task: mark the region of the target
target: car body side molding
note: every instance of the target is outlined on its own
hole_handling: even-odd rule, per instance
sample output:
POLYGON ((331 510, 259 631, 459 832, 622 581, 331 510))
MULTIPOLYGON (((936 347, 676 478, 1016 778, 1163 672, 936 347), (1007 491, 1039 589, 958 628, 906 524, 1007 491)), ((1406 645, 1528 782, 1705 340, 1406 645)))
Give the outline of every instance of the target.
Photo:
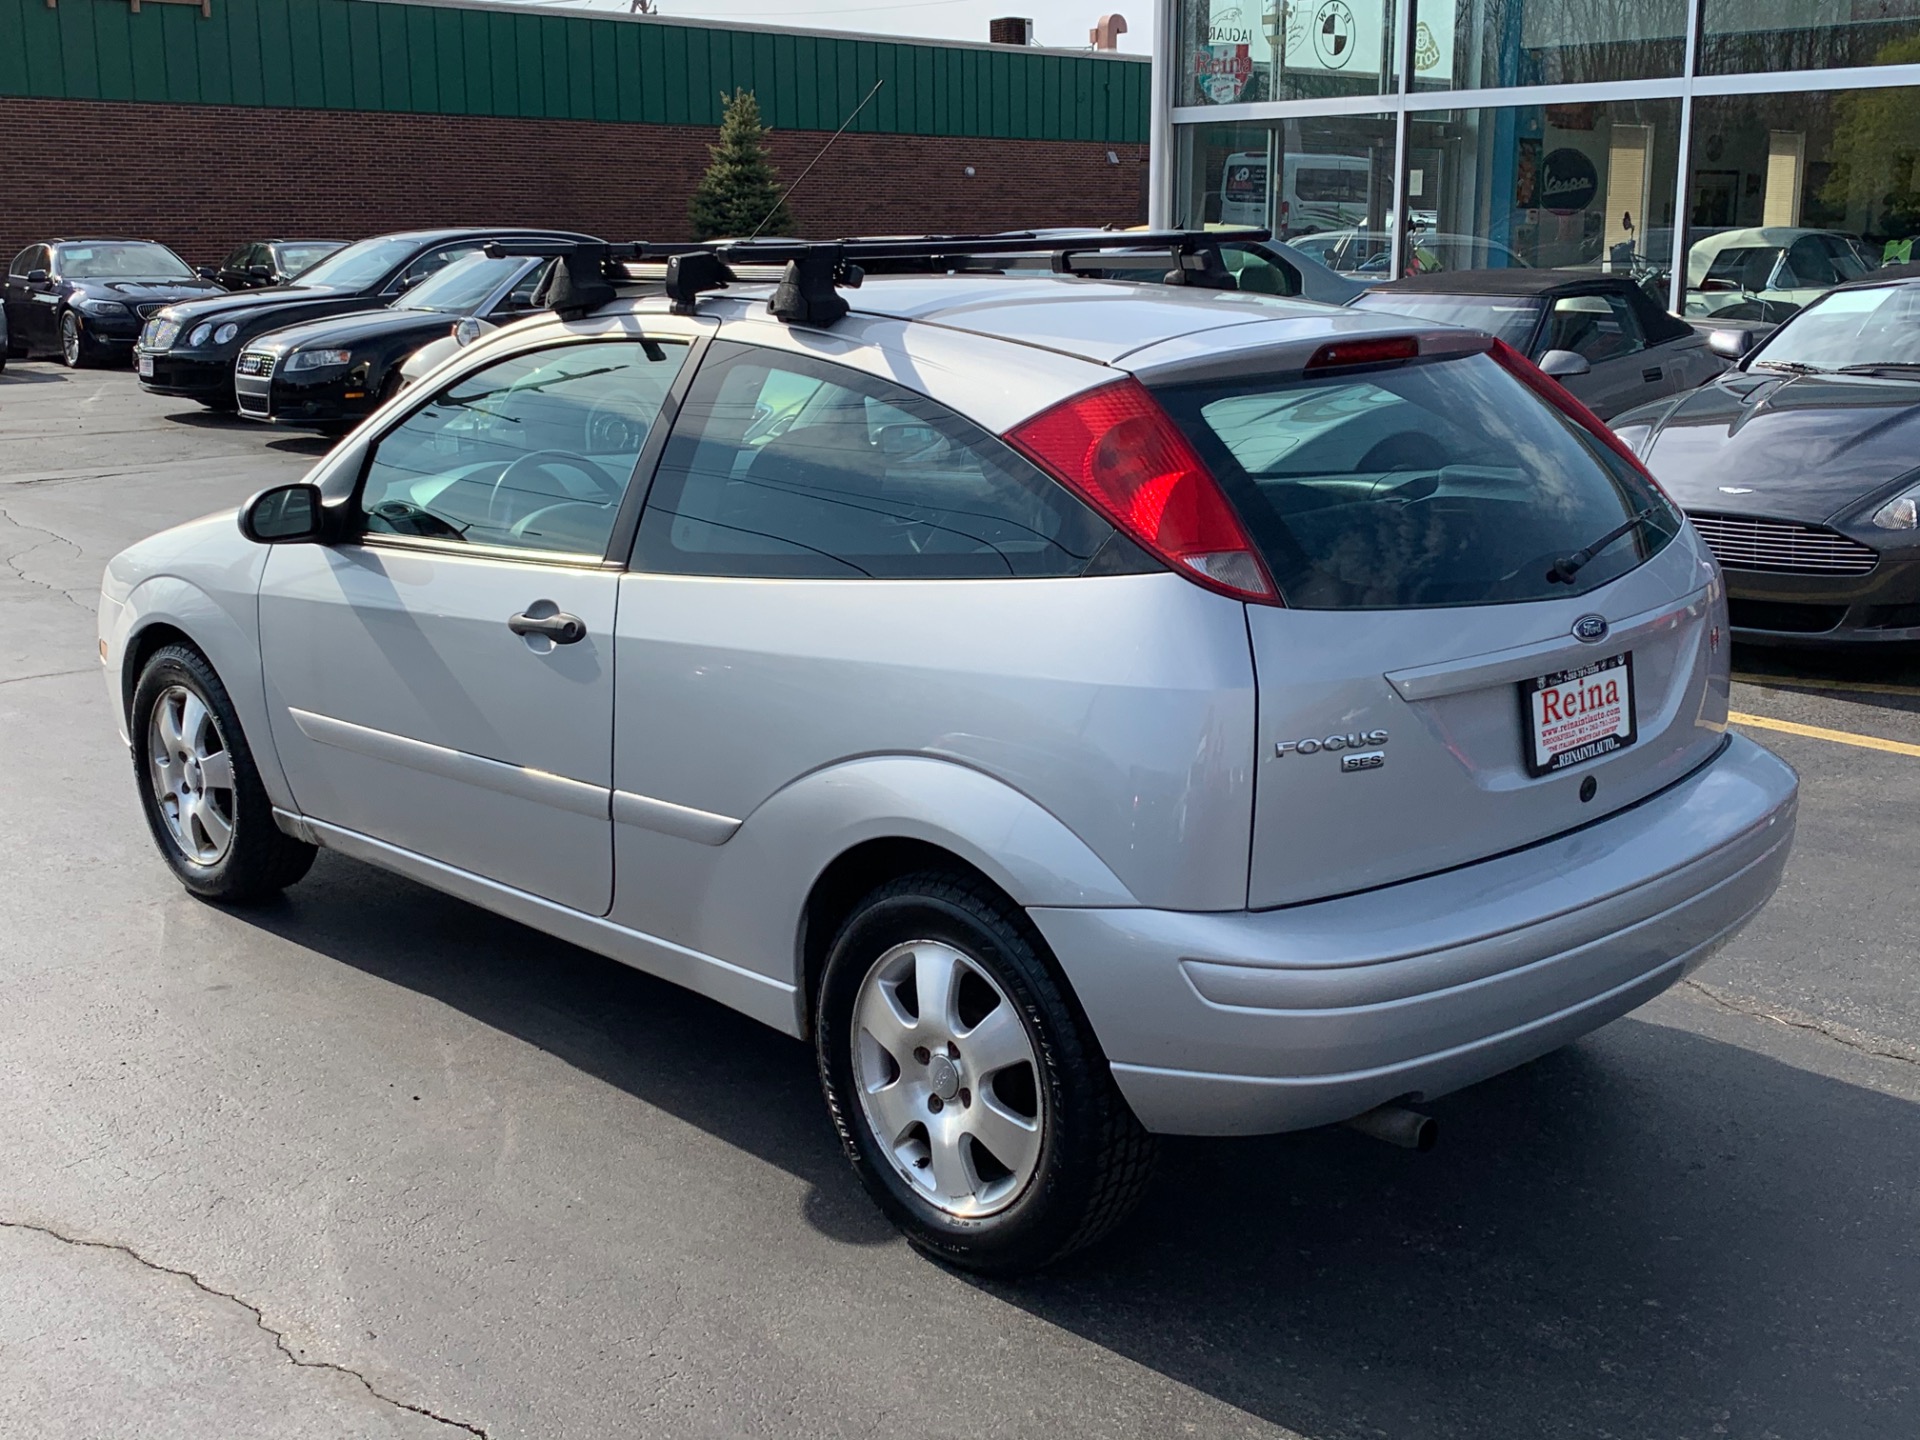
POLYGON ((608 817, 611 795, 607 788, 413 739, 289 706, 288 713, 305 736, 317 743, 355 752, 392 764, 408 767, 464 784, 472 785, 590 817, 608 817))
POLYGON ((738 819, 617 789, 612 793, 612 817, 616 823, 631 825, 704 845, 717 846, 726 843, 743 823, 738 819))

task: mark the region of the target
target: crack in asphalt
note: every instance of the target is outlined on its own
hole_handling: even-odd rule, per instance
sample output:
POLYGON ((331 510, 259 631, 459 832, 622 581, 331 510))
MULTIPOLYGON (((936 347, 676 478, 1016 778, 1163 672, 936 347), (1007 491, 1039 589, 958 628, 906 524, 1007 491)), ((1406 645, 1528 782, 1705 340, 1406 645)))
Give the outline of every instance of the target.
POLYGON ((62 678, 90 673, 94 667, 83 668, 54 672, 48 672, 0 678, 0 686, 52 678, 62 678))
POLYGON ((1734 996, 1688 977, 1681 982, 1682 987, 1695 991, 1717 1006, 1732 1013, 1773 1022, 1786 1027, 1811 1032, 1841 1046, 1869 1056, 1920 1066, 1920 1051, 1909 1048, 1889 1049, 1884 1047, 1900 1043, 1819 1019, 1791 1009, 1772 1006, 1734 996))
POLYGON ((92 607, 76 597, 72 591, 29 575, 21 563, 22 558, 52 543, 63 544, 82 556, 87 552, 79 543, 48 529, 19 521, 4 508, 0 506, 0 519, 20 531, 37 533, 47 536, 48 540, 30 545, 1 557, 8 568, 24 582, 58 595, 90 615, 96 613, 92 607))
POLYGON ((298 1367, 329 1371, 350 1377, 362 1385, 369 1395, 385 1404, 485 1440, 491 1440, 486 1430, 482 1427, 385 1394, 357 1370, 329 1361, 305 1359, 293 1351, 284 1334, 268 1324, 260 1307, 239 1296, 212 1286, 191 1271, 155 1262, 124 1243, 94 1240, 71 1236, 42 1224, 0 1218, 0 1228, 39 1233, 69 1246, 109 1251, 125 1255, 144 1267, 161 1273, 182 1277, 206 1294, 232 1303, 247 1311, 290 1363, 298 1367))

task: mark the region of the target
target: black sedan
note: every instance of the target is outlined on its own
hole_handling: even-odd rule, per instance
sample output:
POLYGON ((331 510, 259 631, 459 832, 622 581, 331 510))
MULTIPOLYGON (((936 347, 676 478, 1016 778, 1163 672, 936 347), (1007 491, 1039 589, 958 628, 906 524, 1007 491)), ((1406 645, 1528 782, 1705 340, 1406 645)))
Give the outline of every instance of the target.
POLYGON ((256 336, 297 323, 345 313, 379 308, 459 258, 476 252, 491 240, 593 240, 575 233, 514 227, 493 227, 404 232, 355 242, 320 262, 291 285, 235 293, 170 307, 148 320, 134 354, 142 385, 155 393, 191 398, 212 408, 231 409, 236 405, 234 365, 240 351, 256 336))
POLYGON ((326 239, 278 239, 250 242, 237 247, 208 275, 230 292, 287 284, 319 262, 345 246, 345 241, 326 239))
POLYGON ((1800 310, 1725 375, 1688 395, 1631 410, 1612 423, 1689 515, 1724 567, 1735 637, 1754 643, 1824 647, 1920 640, 1920 264, 1879 271, 1873 278, 1834 289, 1800 310))
POLYGON ((4 291, 9 354, 17 359, 48 351, 59 355, 70 368, 112 360, 125 363, 145 318, 171 302, 218 292, 218 285, 201 277, 168 247, 148 240, 101 238, 55 240, 28 245, 11 260, 4 291))
POLYGON ((301 427, 324 428, 360 419, 400 387, 399 364, 421 346, 447 336, 462 318, 473 317, 493 328, 533 312, 535 293, 551 264, 548 259, 478 254, 460 259, 383 308, 322 319, 269 332, 246 344, 236 363, 235 388, 241 415, 301 427))

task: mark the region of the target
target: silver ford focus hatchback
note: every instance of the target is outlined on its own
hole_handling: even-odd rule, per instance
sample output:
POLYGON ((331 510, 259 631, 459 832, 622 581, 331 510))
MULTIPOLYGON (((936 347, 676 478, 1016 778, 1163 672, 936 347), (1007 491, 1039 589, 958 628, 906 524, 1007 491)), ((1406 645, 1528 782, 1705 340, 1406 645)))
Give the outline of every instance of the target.
POLYGON ((796 265, 780 288, 669 281, 668 296, 591 298, 485 337, 378 412, 298 484, 148 539, 110 562, 100 608, 101 654, 156 844, 189 891, 241 903, 298 881, 320 846, 390 869, 712 997, 814 1045, 828 1110, 861 1181, 916 1246, 956 1264, 1005 1273, 1041 1265, 1107 1233, 1142 1193, 1156 1134, 1235 1135, 1317 1127, 1450 1092, 1550 1051, 1638 1006, 1702 963, 1767 901, 1791 847, 1797 782, 1786 765, 1729 730, 1725 590, 1710 553, 1645 473, 1566 393, 1484 335, 1250 294, 1062 276, 896 275, 795 296, 796 265))

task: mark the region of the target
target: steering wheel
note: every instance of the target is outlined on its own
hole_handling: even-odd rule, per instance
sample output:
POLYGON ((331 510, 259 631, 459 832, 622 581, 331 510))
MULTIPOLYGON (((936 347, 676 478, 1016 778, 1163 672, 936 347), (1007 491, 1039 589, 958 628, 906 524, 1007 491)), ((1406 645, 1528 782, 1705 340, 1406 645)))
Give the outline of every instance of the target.
MULTIPOLYGON (((598 463, 574 452, 552 449, 527 453, 510 463, 495 481, 489 496, 487 518, 494 523, 509 523, 513 517, 502 509, 502 490, 511 492, 516 481, 529 472, 543 472, 551 476, 563 468, 581 473, 598 490, 600 503, 615 504, 620 500, 625 487, 598 463)), ((544 498, 549 502, 558 499, 579 499, 562 488, 558 493, 544 498)))
POLYGON ((463 529, 407 500, 392 498, 368 507, 366 514, 384 523, 392 533, 435 538, 464 538, 463 529))

